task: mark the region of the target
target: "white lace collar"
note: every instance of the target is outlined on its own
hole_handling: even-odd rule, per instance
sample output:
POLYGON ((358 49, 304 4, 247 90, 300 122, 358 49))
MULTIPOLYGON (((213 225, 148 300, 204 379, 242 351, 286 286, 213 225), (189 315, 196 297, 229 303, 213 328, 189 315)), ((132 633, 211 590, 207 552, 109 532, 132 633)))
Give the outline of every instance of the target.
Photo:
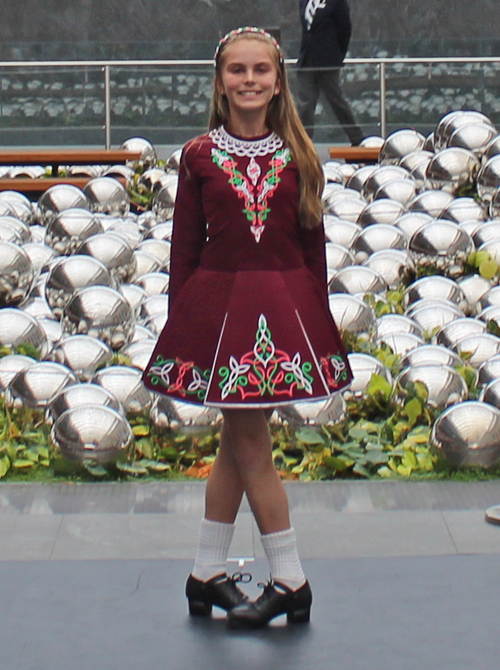
POLYGON ((221 126, 209 132, 209 135, 214 144, 221 150, 227 151, 230 154, 234 154, 240 157, 247 157, 252 158, 258 156, 264 156, 274 152, 283 147, 283 141, 274 131, 262 139, 250 140, 246 140, 230 135, 224 127, 221 126))

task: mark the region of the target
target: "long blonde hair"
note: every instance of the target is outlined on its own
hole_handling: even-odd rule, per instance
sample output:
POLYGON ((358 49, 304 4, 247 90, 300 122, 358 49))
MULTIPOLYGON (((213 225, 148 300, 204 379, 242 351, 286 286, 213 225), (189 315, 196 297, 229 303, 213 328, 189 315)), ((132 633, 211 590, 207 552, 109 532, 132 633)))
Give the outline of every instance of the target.
POLYGON ((315 147, 306 132, 298 115, 289 86, 283 58, 275 40, 267 33, 261 30, 249 28, 231 32, 222 39, 216 51, 215 66, 215 77, 209 123, 210 130, 229 123, 230 111, 227 99, 222 89, 221 74, 225 50, 230 43, 242 39, 252 39, 261 41, 269 45, 278 74, 278 80, 280 84, 280 91, 269 103, 266 116, 266 126, 280 137, 291 152, 299 171, 300 189, 299 209, 301 225, 305 228, 312 228, 321 223, 323 214, 321 196, 324 184, 324 175, 315 147))

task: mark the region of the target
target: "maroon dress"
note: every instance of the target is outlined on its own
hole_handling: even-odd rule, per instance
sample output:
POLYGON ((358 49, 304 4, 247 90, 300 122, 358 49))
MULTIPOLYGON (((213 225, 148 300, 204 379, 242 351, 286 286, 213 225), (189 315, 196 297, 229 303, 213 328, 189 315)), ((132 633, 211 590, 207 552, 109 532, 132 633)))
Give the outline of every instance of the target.
POLYGON ((328 307, 323 226, 306 231, 298 222, 299 179, 297 167, 281 139, 275 133, 253 140, 245 140, 232 136, 222 127, 189 142, 184 149, 180 170, 172 243, 169 317, 143 376, 147 388, 176 399, 218 407, 263 407, 328 397, 350 382, 351 376, 344 348, 328 307))

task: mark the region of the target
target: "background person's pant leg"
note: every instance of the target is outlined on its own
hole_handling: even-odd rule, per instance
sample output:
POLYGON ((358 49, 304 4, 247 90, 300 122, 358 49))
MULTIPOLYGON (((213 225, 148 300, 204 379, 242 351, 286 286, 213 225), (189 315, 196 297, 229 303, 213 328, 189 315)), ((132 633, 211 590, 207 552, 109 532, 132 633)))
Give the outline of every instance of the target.
POLYGON ((314 119, 315 111, 319 97, 320 91, 319 85, 317 79, 317 71, 305 69, 303 70, 297 70, 297 110, 300 118, 310 138, 313 139, 314 129, 314 119))
POLYGON ((317 81, 322 92, 325 96, 331 108, 348 137, 352 145, 359 145, 364 137, 363 131, 357 124, 352 111, 350 105, 344 96, 340 82, 341 69, 339 68, 318 71, 317 81))

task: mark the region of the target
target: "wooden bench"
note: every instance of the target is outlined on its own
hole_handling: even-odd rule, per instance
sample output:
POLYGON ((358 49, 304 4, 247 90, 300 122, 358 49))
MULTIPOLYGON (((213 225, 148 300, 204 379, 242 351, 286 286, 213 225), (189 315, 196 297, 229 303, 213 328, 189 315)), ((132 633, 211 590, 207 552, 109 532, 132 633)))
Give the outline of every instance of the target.
MULTIPOLYGON (((23 193, 42 193, 52 186, 60 184, 68 184, 76 186, 83 189, 90 180, 90 177, 51 177, 34 179, 25 177, 17 178, 0 178, 0 191, 13 190, 23 193)), ((116 179, 126 187, 126 181, 124 177, 112 177, 116 179)))
POLYGON ((369 147, 342 145, 329 147, 329 152, 330 158, 335 160, 342 159, 347 162, 364 163, 377 163, 379 156, 380 148, 376 147, 369 147))
POLYGON ((140 152, 133 152, 120 149, 116 150, 110 149, 63 149, 0 150, 0 165, 9 166, 27 166, 32 165, 51 166, 52 176, 57 178, 59 166, 80 165, 109 165, 124 164, 128 161, 139 160, 141 156, 140 152))

